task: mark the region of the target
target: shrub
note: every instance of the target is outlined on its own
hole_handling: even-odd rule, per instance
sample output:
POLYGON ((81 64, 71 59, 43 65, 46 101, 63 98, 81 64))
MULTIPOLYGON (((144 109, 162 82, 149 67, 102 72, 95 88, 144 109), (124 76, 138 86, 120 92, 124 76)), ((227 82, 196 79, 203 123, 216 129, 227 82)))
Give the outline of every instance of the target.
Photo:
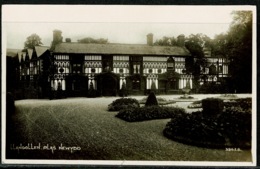
POLYGON ((122 109, 133 108, 135 108, 140 107, 139 103, 136 99, 130 98, 119 98, 121 99, 117 99, 110 104, 108 106, 108 110, 111 111, 118 111, 122 109))
POLYGON ((151 92, 149 95, 145 104, 145 106, 158 106, 158 102, 156 97, 154 93, 155 92, 151 92))
POLYGON ((124 109, 120 110, 118 114, 115 116, 129 122, 143 121, 147 120, 158 119, 172 118, 177 115, 185 113, 185 111, 183 108, 175 107, 167 107, 153 106, 150 106, 146 107, 132 108, 124 109))
MULTIPOLYGON (((161 97, 157 97, 158 104, 161 105, 173 104, 177 102, 172 100, 168 100, 166 99, 161 97)), ((140 100, 139 101, 140 104, 145 104, 147 100, 147 97, 144 98, 140 100)))
POLYGON ((223 100, 222 99, 214 98, 207 98, 202 100, 203 115, 216 115, 222 113, 224 108, 223 100))
POLYGON ((250 98, 239 98, 241 99, 231 100, 233 101, 224 102, 224 110, 227 111, 236 111, 248 113, 251 113, 252 105, 252 99, 250 98))
POLYGON ((193 108, 202 108, 202 101, 194 101, 194 102, 188 105, 188 108, 192 109, 193 108))
POLYGON ((185 95, 184 96, 180 96, 179 99, 194 99, 194 97, 185 95))
POLYGON ((251 131, 252 119, 251 114, 241 111, 242 109, 227 109, 218 116, 209 116, 205 117, 202 112, 194 112, 191 114, 179 114, 179 116, 174 116, 170 122, 166 126, 164 130, 164 135, 169 138, 179 141, 199 146, 216 148, 235 147, 246 148, 250 148, 251 144, 251 131))

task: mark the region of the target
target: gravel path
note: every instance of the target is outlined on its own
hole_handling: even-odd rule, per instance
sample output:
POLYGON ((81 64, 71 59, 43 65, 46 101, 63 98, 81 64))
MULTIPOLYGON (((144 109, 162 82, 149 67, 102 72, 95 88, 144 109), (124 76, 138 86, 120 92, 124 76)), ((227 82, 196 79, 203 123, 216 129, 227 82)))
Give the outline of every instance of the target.
MULTIPOLYGON (((162 132, 169 119, 130 123, 114 117, 118 112, 107 112, 107 105, 117 98, 115 97, 103 97, 101 98, 70 98, 58 100, 21 100, 15 102, 17 111, 14 121, 17 126, 13 134, 16 135, 13 139, 11 138, 10 144, 26 144, 31 143, 35 145, 39 144, 44 145, 55 146, 56 150, 53 151, 43 150, 20 151, 10 150, 10 158, 65 159, 105 160, 133 160, 166 161, 252 161, 251 150, 243 150, 238 152, 234 151, 228 151, 221 149, 208 149, 187 145, 170 140, 163 136, 162 132), (81 150, 72 152, 58 150, 61 145, 69 147, 76 146, 81 150)), ((175 104, 185 109, 190 102, 179 102, 175 104)), ((200 99, 206 97, 205 95, 195 95, 200 99)), ((172 96, 160 96, 171 100, 172 96)), ((145 96, 136 96, 137 99, 141 99, 145 96)), ((246 97, 251 95, 244 95, 246 97)))

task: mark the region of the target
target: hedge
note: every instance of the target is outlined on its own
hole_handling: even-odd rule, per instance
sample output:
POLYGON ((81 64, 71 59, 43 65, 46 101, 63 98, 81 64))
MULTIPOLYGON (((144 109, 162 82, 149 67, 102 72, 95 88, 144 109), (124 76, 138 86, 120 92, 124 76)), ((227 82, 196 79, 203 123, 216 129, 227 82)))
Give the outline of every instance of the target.
POLYGON ((177 107, 167 107, 153 106, 150 106, 146 107, 132 108, 124 109, 120 110, 118 114, 115 116, 126 121, 131 122, 143 121, 147 120, 160 119, 172 118, 178 115, 178 114, 182 114, 185 113, 185 109, 177 107))
POLYGON ((117 99, 110 104, 108 106, 108 111, 118 111, 122 109, 133 108, 141 107, 140 106, 139 102, 136 99, 130 98, 119 98, 121 99, 117 99))
POLYGON ((165 136, 171 139, 182 142, 194 145, 206 147, 211 148, 229 148, 227 147, 251 148, 251 131, 252 119, 251 114, 246 111, 241 111, 241 109, 231 108, 224 110, 224 112, 217 116, 204 116, 202 112, 195 112, 191 114, 181 114, 172 118, 170 122, 166 126, 163 132, 165 136))

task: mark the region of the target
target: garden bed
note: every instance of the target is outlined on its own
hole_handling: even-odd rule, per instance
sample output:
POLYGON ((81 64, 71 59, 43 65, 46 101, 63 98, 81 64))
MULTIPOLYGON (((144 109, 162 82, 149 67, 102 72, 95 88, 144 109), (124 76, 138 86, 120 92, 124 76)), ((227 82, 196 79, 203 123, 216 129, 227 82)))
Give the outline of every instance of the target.
POLYGON ((192 97, 194 96, 186 95, 182 95, 184 96, 180 96, 179 98, 174 99, 174 101, 179 102, 191 102, 196 101, 199 99, 192 97))
POLYGON ((123 120, 130 122, 144 121, 148 120, 159 119, 174 118, 176 115, 185 113, 185 109, 178 107, 170 107, 152 106, 147 106, 149 107, 132 108, 124 109, 119 111, 119 113, 115 116, 123 120))
POLYGON ((111 104, 108 105, 108 111, 118 111, 124 109, 131 108, 135 108, 140 107, 139 103, 136 99, 132 98, 122 98, 114 100, 111 104))
MULTIPOLYGON (((173 104, 177 102, 173 100, 168 100, 164 98, 158 97, 157 98, 158 104, 160 105, 164 105, 173 104)), ((147 99, 147 97, 144 98, 140 100, 139 101, 140 104, 145 104, 147 99)))
MULTIPOLYGON (((239 99, 235 102, 231 102, 225 103, 224 111, 220 114, 216 115, 202 115, 207 113, 201 111, 195 112, 191 114, 179 114, 173 118, 166 126, 163 133, 167 137, 174 140, 189 144, 210 148, 241 148, 246 149, 251 148, 251 135, 252 125, 251 102, 251 98, 244 99, 239 99)), ((210 112, 207 114, 211 114, 210 112)))
POLYGON ((202 108, 202 104, 201 100, 199 101, 195 101, 192 103, 188 105, 189 110, 190 109, 193 109, 202 108))

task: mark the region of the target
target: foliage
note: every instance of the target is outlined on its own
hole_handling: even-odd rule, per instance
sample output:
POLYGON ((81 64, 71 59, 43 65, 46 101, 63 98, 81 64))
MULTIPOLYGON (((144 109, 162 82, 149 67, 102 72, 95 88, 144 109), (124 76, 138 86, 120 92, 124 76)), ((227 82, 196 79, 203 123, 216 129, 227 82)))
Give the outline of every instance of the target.
POLYGON ((158 106, 158 102, 156 97, 154 93, 155 92, 151 92, 149 95, 145 104, 145 106, 158 106))
POLYGON ((32 49, 36 46, 39 46, 43 44, 41 41, 41 39, 37 34, 33 34, 28 37, 27 38, 27 39, 24 44, 24 48, 28 48, 32 49))
POLYGON ((224 104, 222 99, 216 98, 207 98, 202 100, 203 115, 207 115, 205 116, 212 115, 217 115, 222 113, 224 108, 224 104))
POLYGON ((177 107, 168 107, 152 106, 148 106, 150 107, 146 107, 132 108, 124 109, 120 110, 118 114, 115 116, 129 122, 133 122, 149 120, 158 119, 172 118, 179 114, 181 114, 185 113, 185 109, 177 107))
MULTIPOLYGON (((223 99, 224 96, 227 97, 228 100, 223 102, 224 104, 224 110, 222 111, 226 111, 227 109, 231 109, 236 108, 241 110, 242 111, 247 111, 248 113, 251 112, 252 106, 252 98, 237 98, 237 96, 232 94, 227 94, 229 95, 221 95, 221 99, 223 99), (232 100, 229 100, 230 99, 232 100)), ((199 101, 195 101, 191 103, 188 107, 189 108, 202 108, 202 102, 201 100, 199 101)))
POLYGON ((230 26, 229 31, 225 34, 221 34, 216 36, 214 40, 214 53, 221 54, 230 60, 229 71, 231 78, 232 85, 233 91, 236 91, 240 93, 243 92, 252 93, 252 11, 235 11, 231 14, 233 14, 233 21, 230 26))
POLYGON ((163 38, 155 41, 154 45, 161 46, 172 46, 177 45, 177 41, 175 37, 170 37, 164 36, 163 38))
POLYGON ((228 91, 229 91, 228 86, 227 88, 226 83, 217 84, 215 83, 205 83, 199 87, 198 90, 199 93, 224 93, 228 91))
POLYGON ((238 98, 240 99, 236 99, 232 101, 226 102, 224 103, 225 107, 225 111, 230 111, 228 110, 232 111, 231 110, 233 111, 233 109, 238 109, 242 112, 245 112, 250 113, 252 109, 252 98, 238 98))
POLYGON ((117 99, 110 104, 108 106, 108 111, 118 111, 122 109, 131 108, 135 108, 140 107, 139 103, 136 99, 130 98, 119 98, 121 99, 117 99))
POLYGON ((194 75, 193 88, 197 89, 199 87, 199 83, 201 71, 201 67, 206 67, 207 60, 206 59, 204 56, 203 48, 205 47, 209 47, 213 44, 211 44, 211 39, 207 36, 203 34, 195 34, 197 35, 192 34, 186 39, 185 44, 185 46, 190 52, 192 56, 185 59, 185 67, 186 71, 185 73, 194 75))
MULTIPOLYGON (((166 99, 161 97, 157 97, 158 104, 161 105, 173 104, 177 102, 172 100, 168 100, 166 99)), ((140 104, 145 104, 147 100, 147 97, 144 98, 140 100, 139 101, 140 104)))
POLYGON ((103 44, 107 44, 108 43, 108 39, 100 38, 101 39, 96 39, 89 37, 85 37, 87 38, 79 39, 78 42, 81 43, 88 43, 103 44))
POLYGON ((182 95, 184 96, 180 96, 179 99, 194 99, 194 97, 186 95, 182 95))
POLYGON ((202 112, 194 112, 191 114, 179 114, 179 116, 175 116, 166 126, 164 130, 164 135, 169 138, 186 143, 194 145, 212 148, 224 148, 231 147, 250 148, 251 144, 251 114, 243 112, 237 109, 235 110, 231 111, 226 111, 218 116, 209 116, 205 117, 202 112))
POLYGON ((195 108, 202 108, 202 102, 200 99, 199 101, 195 101, 188 105, 188 108, 192 109, 195 108))

